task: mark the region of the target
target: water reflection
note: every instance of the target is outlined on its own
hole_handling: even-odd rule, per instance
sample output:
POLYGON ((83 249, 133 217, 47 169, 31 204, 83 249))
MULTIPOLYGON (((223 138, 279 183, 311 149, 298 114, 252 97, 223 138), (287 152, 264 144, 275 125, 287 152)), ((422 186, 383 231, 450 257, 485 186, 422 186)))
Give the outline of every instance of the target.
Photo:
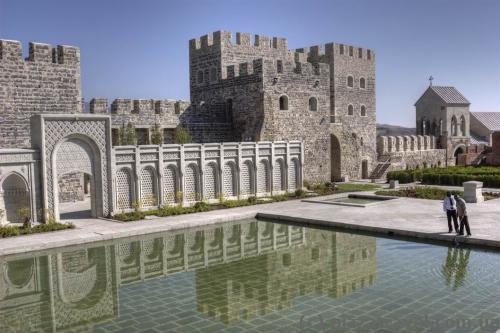
POLYGON ((10 260, 0 259, 0 332, 12 332, 90 330, 96 324, 110 321, 119 317, 118 291, 120 286, 180 272, 195 271, 196 307, 199 313, 226 324, 288 309, 296 297, 312 294, 340 298, 373 284, 376 278, 376 238, 256 221, 213 226, 199 229, 170 232, 162 235, 145 236, 133 241, 123 240, 98 246, 77 248, 60 252, 55 251, 43 256, 10 260))

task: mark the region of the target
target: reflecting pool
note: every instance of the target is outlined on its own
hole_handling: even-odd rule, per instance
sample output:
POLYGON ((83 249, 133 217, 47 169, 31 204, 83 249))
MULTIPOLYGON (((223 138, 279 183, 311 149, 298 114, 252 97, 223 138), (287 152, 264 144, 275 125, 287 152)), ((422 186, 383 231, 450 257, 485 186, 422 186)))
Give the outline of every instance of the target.
POLYGON ((418 243, 252 220, 117 240, 9 257, 0 257, 0 332, 241 332, 480 332, 496 332, 500 327, 500 253, 418 243))

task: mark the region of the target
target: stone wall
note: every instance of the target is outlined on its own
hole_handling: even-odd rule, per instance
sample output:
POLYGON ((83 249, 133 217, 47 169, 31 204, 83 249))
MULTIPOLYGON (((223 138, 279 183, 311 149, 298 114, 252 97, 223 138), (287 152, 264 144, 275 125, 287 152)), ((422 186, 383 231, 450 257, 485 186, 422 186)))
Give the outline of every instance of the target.
POLYGON ((76 172, 77 173, 71 173, 65 174, 59 177, 58 180, 59 189, 58 190, 59 199, 59 203, 80 201, 84 201, 84 174, 76 172))
POLYGON ((122 146, 113 148, 114 161, 113 184, 115 191, 114 206, 117 207, 115 213, 132 209, 135 203, 139 203, 144 209, 172 204, 181 204, 188 205, 203 200, 210 202, 218 202, 221 198, 232 199, 277 194, 302 188, 303 171, 303 143, 296 141, 290 142, 254 142, 214 144, 198 144, 150 146, 122 146))
POLYGON ((22 47, 20 41, 0 40, 0 147, 27 148, 32 146, 30 134, 30 117, 35 114, 46 113, 82 113, 82 103, 80 81, 80 50, 75 47, 58 45, 55 49, 49 44, 29 43, 29 55, 27 59, 22 59, 22 47))

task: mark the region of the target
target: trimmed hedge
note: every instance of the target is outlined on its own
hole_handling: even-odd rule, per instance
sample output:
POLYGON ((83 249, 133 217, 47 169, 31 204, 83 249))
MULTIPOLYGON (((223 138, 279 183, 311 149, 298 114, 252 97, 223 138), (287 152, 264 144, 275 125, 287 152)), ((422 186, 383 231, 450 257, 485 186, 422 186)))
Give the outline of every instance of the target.
POLYGON ((438 168, 431 168, 410 170, 392 171, 387 174, 387 180, 397 180, 401 183, 410 183, 420 181, 424 184, 458 186, 462 186, 464 182, 473 180, 483 182, 483 186, 488 187, 500 188, 500 167, 468 167, 454 166, 456 167, 438 168))
POLYGON ((31 228, 26 228, 17 226, 13 226, 9 225, 8 226, 0 227, 0 238, 3 238, 30 234, 48 232, 69 229, 73 229, 74 225, 70 223, 65 224, 53 222, 54 223, 40 224, 36 225, 31 228))

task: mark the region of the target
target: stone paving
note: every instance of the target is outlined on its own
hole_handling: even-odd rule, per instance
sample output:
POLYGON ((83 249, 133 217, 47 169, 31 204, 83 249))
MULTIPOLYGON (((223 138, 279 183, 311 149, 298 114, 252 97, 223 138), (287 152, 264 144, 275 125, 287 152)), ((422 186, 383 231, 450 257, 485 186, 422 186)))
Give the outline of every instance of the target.
MULTIPOLYGON (((482 245, 500 248, 500 198, 482 203, 468 205, 472 237, 457 237, 453 234, 447 234, 446 218, 440 201, 418 199, 400 198, 376 205, 365 207, 352 207, 303 202, 299 200, 221 210, 125 223, 102 219, 83 218, 68 220, 75 224, 76 229, 4 239, 0 240, 0 255, 4 255, 111 239, 230 221, 255 217, 329 226, 394 235, 414 237, 430 240, 455 241, 477 245, 482 245)), ((324 197, 326 200, 336 195, 324 197)))

